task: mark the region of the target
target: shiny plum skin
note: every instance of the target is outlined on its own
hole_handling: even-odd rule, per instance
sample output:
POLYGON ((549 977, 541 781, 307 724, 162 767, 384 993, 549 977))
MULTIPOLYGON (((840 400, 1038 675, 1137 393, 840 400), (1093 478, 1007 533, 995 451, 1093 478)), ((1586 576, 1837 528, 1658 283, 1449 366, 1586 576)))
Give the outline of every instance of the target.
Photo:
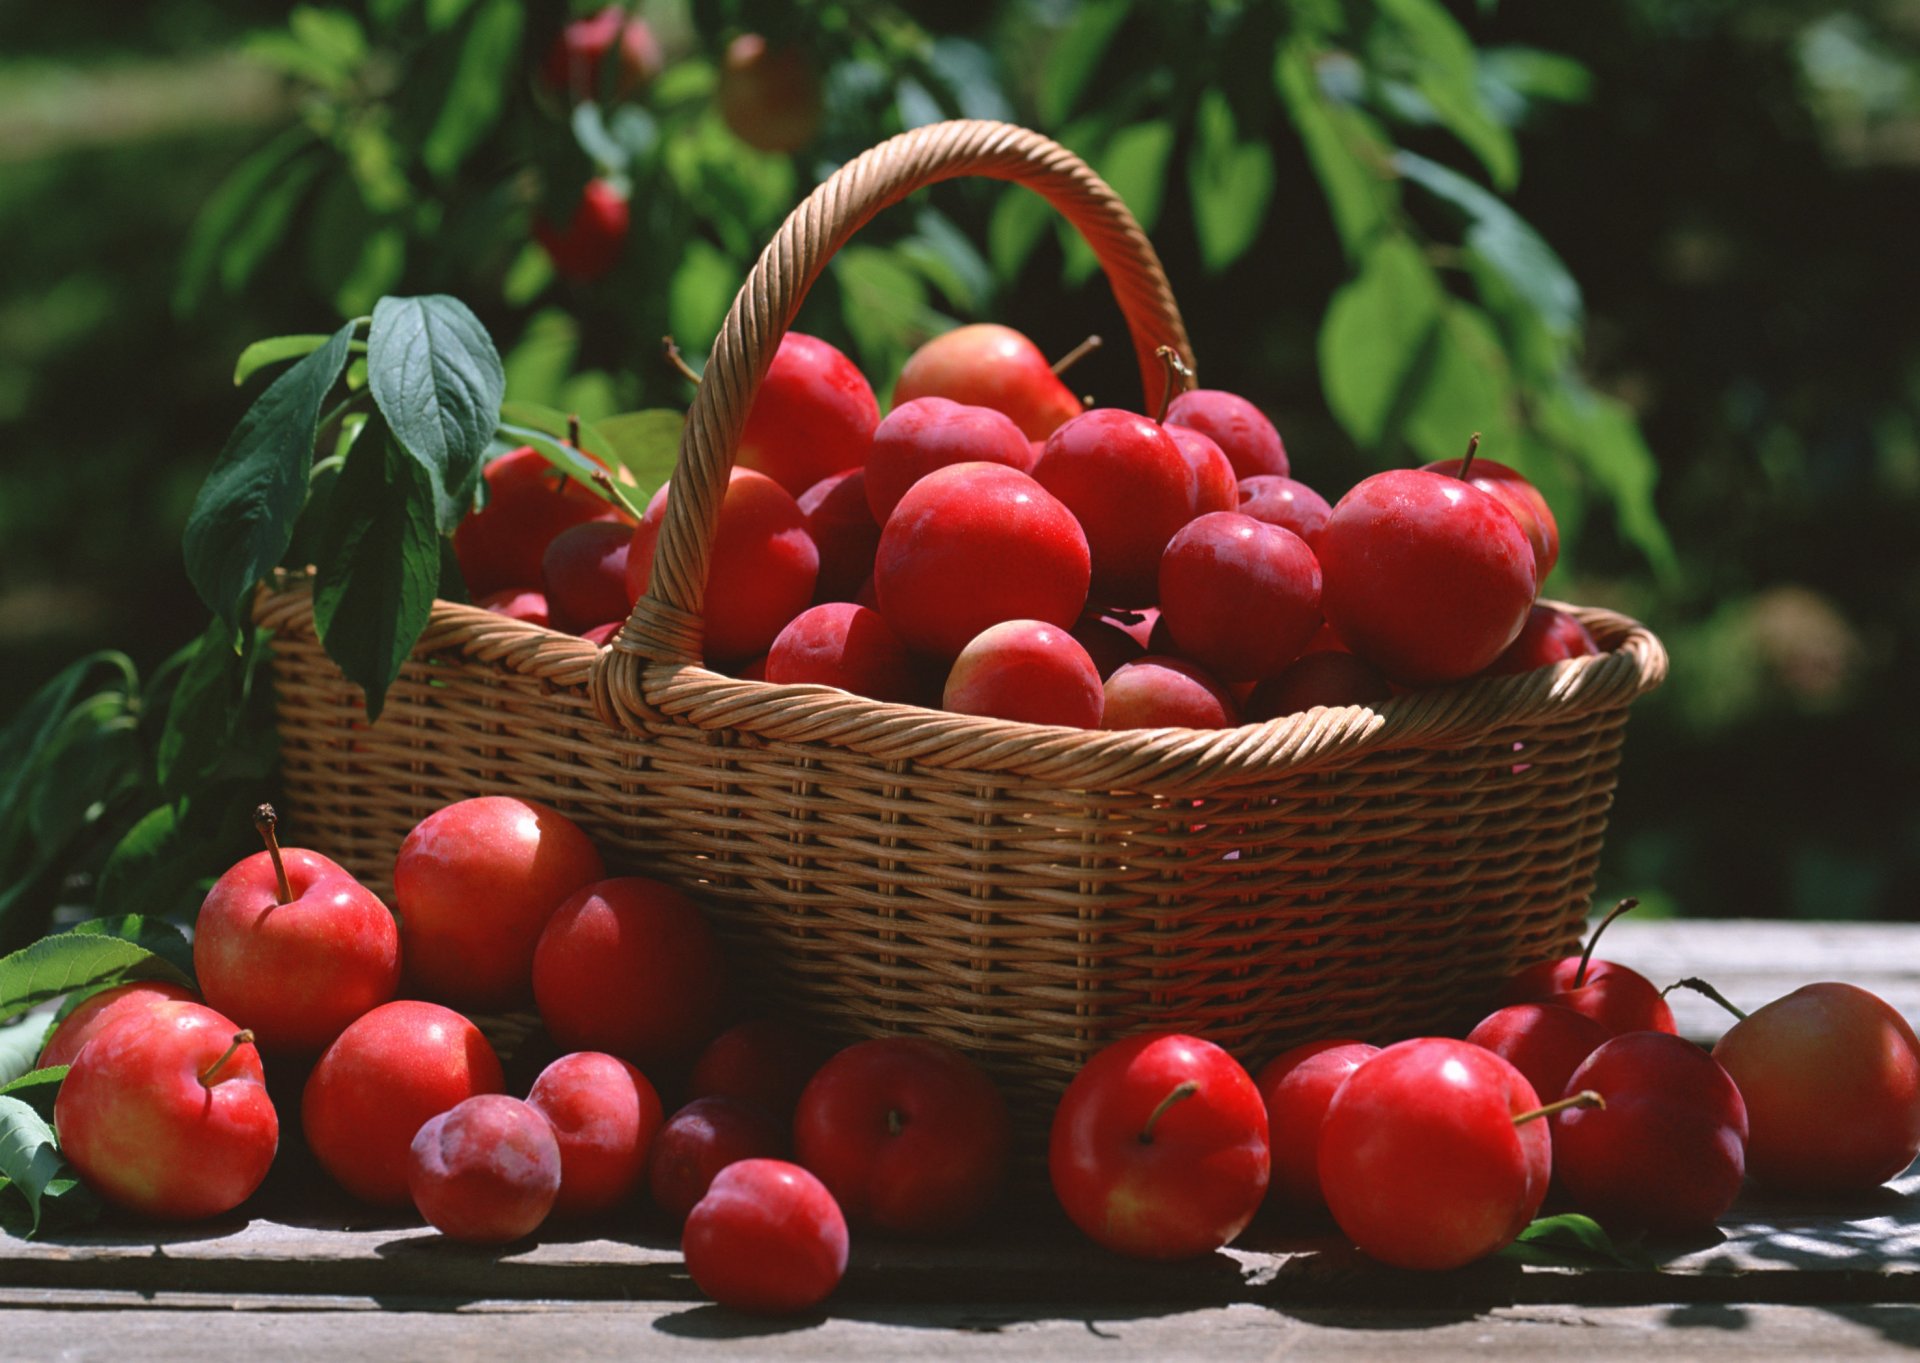
POLYGON ((627 558, 631 546, 633 526, 623 521, 594 521, 562 531, 549 545, 542 559, 542 583, 552 627, 572 634, 606 621, 624 618, 632 603, 626 595, 627 558))
POLYGON ((949 661, 986 628, 1010 620, 1036 620, 1070 630, 1086 603, 1092 568, 1086 537, 1070 511, 1028 475, 996 464, 968 463, 942 468, 920 480, 904 496, 884 526, 875 566, 875 589, 881 613, 911 648, 949 661))
POLYGON ((1462 1266, 1506 1246, 1534 1218, 1546 1193, 1553 1167, 1549 1131, 1541 1119, 1515 1125, 1512 1118, 1541 1106, 1533 1090, 1517 1069, 1493 1053, 1459 1040, 1420 1037, 1388 1047, 1354 1071, 1334 1095, 1323 1122, 1318 1151, 1318 1177, 1329 1210, 1344 1232, 1367 1254, 1395 1267, 1436 1271, 1462 1266))
POLYGON ((562 1156, 552 1127, 542 1113, 515 1098, 493 1094, 473 1096, 423 1123, 410 1144, 408 1188, 415 1207, 427 1221, 451 1239, 474 1244, 505 1244, 528 1236, 544 1222, 554 1206, 562 1181, 562 1156))
POLYGON ((1213 440, 1198 430, 1176 424, 1166 424, 1162 428, 1180 450, 1195 475, 1195 499, 1188 519, 1218 511, 1233 511, 1239 509, 1240 495, 1231 463, 1213 440))
POLYGON ((1486 670, 1493 675, 1517 674, 1572 658, 1598 655, 1600 650, 1592 636, 1577 619, 1552 607, 1534 605, 1520 633, 1513 642, 1486 670))
POLYGON ((335 862, 307 849, 288 848, 281 854, 292 898, 282 904, 270 853, 261 850, 232 866, 211 888, 198 913, 193 951, 196 975, 208 1005, 254 1032, 256 1043, 268 1052, 315 1056, 358 1017, 394 997, 401 978, 401 940, 392 914, 375 895, 335 862))
POLYGON ((796 499, 819 555, 820 564, 815 592, 815 603, 851 600, 870 577, 880 536, 880 524, 874 520, 866 498, 864 466, 834 474, 815 483, 796 499))
POLYGON ((118 1208, 169 1221, 196 1221, 226 1213, 246 1200, 264 1179, 278 1148, 279 1120, 266 1090, 258 1051, 250 1044, 234 1044, 243 1033, 231 1019, 191 1001, 164 1000, 120 1011, 97 1030, 77 1054, 54 1102, 54 1124, 62 1153, 90 1188, 118 1208))
POLYGON ((820 1180, 800 1166, 776 1160, 749 1158, 722 1170, 698 1205, 689 1214, 681 1241, 688 1272, 702 1291, 724 1306, 757 1313, 788 1314, 809 1310, 830 1295, 844 1273, 848 1256, 848 1226, 835 1200, 820 1180))
POLYGON ((37 1069, 69 1065, 92 1036, 115 1019, 130 1011, 143 1011, 157 1003, 173 1001, 201 1002, 194 992, 181 986, 159 981, 139 981, 111 987, 91 996, 60 1021, 46 1039, 36 1063, 37 1069))
POLYGON ((1319 1184, 1318 1148, 1320 1132, 1333 1097, 1345 1080, 1365 1062, 1381 1052, 1379 1047, 1353 1040, 1332 1039, 1303 1044, 1272 1059, 1253 1076, 1267 1110, 1271 1159, 1268 1204, 1291 1213, 1324 1212, 1326 1203, 1319 1184))
POLYGON ((1174 1260, 1208 1254, 1235 1239, 1255 1217, 1269 1186, 1270 1158, 1266 1108, 1250 1076, 1227 1052, 1200 1037, 1149 1032, 1112 1043, 1088 1061, 1060 1099, 1049 1134, 1049 1175, 1060 1205, 1079 1228, 1107 1249, 1141 1259, 1174 1260))
POLYGON ((1060 424, 1080 414, 1083 405, 1057 375, 1034 343, 1020 332, 998 324, 982 323, 959 327, 926 342, 905 362, 895 387, 894 400, 897 405, 933 395, 1007 414, 1030 441, 1044 441, 1060 424))
POLYGON ((1470 1030, 1465 1040, 1496 1053, 1520 1070, 1543 1101, 1554 1101, 1565 1093, 1570 1074, 1613 1035, 1594 1020, 1571 1009, 1555 1004, 1514 1004, 1495 1011, 1470 1030))
POLYGON ((1236 489, 1237 504, 1229 508, 1267 523, 1277 525, 1292 531, 1311 545, 1331 514, 1332 508, 1320 494, 1305 484, 1284 476, 1274 475, 1259 475, 1240 480, 1236 489))
POLYGON ((1104 606, 1152 605, 1157 598, 1160 559, 1172 535, 1191 520, 1200 494, 1196 470, 1165 430, 1149 418, 1117 409, 1093 409, 1063 424, 1049 438, 1032 476, 1071 511, 1085 533, 1091 556, 1091 595, 1104 606))
MULTIPOLYGON (((784 626, 812 602, 819 570, 819 554, 797 502, 773 478, 741 468, 734 468, 719 511, 702 609, 705 660, 720 667, 764 654, 784 626)), ((663 485, 650 501, 634 534, 627 564, 627 588, 630 605, 646 591, 671 485, 663 485)))
MULTIPOLYGON (((1170 541, 1159 567, 1160 616, 1181 655, 1195 660, 1220 680, 1231 683, 1256 681, 1274 675, 1295 659, 1321 626, 1322 573, 1311 548, 1290 531, 1231 512, 1203 515, 1182 528, 1170 541)), ((1149 651, 1163 651, 1151 641, 1149 651)))
POLYGON ((589 284, 607 275, 618 262, 630 231, 631 207, 625 192, 607 180, 595 177, 587 182, 568 222, 563 227, 544 219, 536 220, 533 229, 535 238, 546 251, 559 275, 576 284, 589 284))
POLYGON ((1260 475, 1289 475, 1290 467, 1284 445, 1272 422, 1250 400, 1222 390, 1197 389, 1175 396, 1166 409, 1165 424, 1185 426, 1208 436, 1226 454, 1238 479, 1260 475))
POLYGON ((1872 1190, 1906 1169, 1920 1150, 1920 1043, 1912 1026, 1884 1000, 1851 984, 1823 982, 1806 985, 1760 1008, 1728 1030, 1712 1052, 1738 1086, 1748 1111, 1747 1171, 1758 1183, 1787 1192, 1824 1194, 1872 1190))
POLYGON ((717 1173, 735 1162, 753 1158, 783 1158, 789 1153, 784 1120, 743 1099, 726 1095, 709 1095, 694 1099, 669 1117, 654 1140, 648 1162, 647 1183, 654 1202, 668 1217, 680 1223, 705 1195, 717 1173))
POLYGON ((908 703, 918 700, 922 686, 915 657, 878 612, 850 602, 835 602, 812 607, 795 617, 774 641, 767 658, 764 679, 775 684, 819 684, 837 687, 875 700, 908 703))
POLYGON ((1374 705, 1391 697, 1393 688, 1372 664, 1338 648, 1306 652, 1275 676, 1257 684, 1244 707, 1247 722, 1257 722, 1320 707, 1374 705))
POLYGON ((927 397, 896 405, 877 427, 864 466, 864 488, 872 518, 882 527, 905 493, 922 478, 937 469, 963 463, 993 463, 1031 473, 1033 462, 1030 444, 1010 418, 992 408, 965 405, 941 397, 927 397))
POLYGON ((551 613, 545 596, 541 592, 524 588, 506 588, 476 599, 474 605, 508 618, 545 627, 551 627, 551 613))
POLYGON ((1159 727, 1212 728, 1233 727, 1238 721, 1238 709, 1229 691, 1196 665, 1178 658, 1148 655, 1118 668, 1106 680, 1102 727, 1110 730, 1159 727))
POLYGON ((560 1187, 552 1208, 556 1216, 587 1217, 606 1213, 628 1201, 644 1181, 648 1154, 664 1119, 660 1100, 650 1081, 632 1065, 604 1052, 572 1052, 551 1062, 536 1079, 526 1101, 550 1122, 558 1146, 561 1169, 560 1187))
POLYGON ((1552 1116, 1556 1172, 1576 1207, 1610 1228, 1680 1234, 1708 1229, 1731 1205, 1744 1179, 1747 1115, 1742 1095, 1726 1072, 1706 1051, 1674 1035, 1658 1032, 1633 1032, 1605 1041, 1571 1074, 1566 1092, 1592 1091, 1603 1097, 1605 1107, 1567 1109, 1552 1116))
POLYGON ((466 588, 475 600, 508 589, 530 589, 540 581, 543 553, 554 537, 568 527, 589 521, 618 518, 617 510, 587 487, 561 474, 543 455, 529 445, 490 460, 484 472, 488 495, 486 507, 463 518, 452 539, 466 588))
POLYGON ((1103 681, 1122 665, 1146 656, 1145 644, 1119 622, 1096 616, 1083 616, 1069 632, 1087 651, 1103 681))
POLYGON ((1068 631, 1042 621, 1012 620, 991 626, 967 644, 952 664, 942 695, 942 707, 953 712, 1031 723, 1086 728, 1100 728, 1103 706, 1103 687, 1093 659, 1068 631))
POLYGON ((862 464, 880 418, 877 400, 865 377, 846 355, 824 340, 798 332, 789 332, 782 338, 768 373, 755 394, 736 454, 736 468, 757 471, 771 478, 795 497, 824 478, 862 464))
MULTIPOLYGON (((1533 549, 1537 582, 1543 583, 1558 561, 1559 539, 1556 520, 1543 495, 1517 471, 1491 460, 1476 457, 1465 481, 1499 501, 1512 513, 1533 549)), ((1464 461, 1456 458, 1422 466, 1427 470, 1458 478, 1464 461)))
POLYGON ((854 1224, 906 1234, 946 1234, 981 1217, 1004 1183, 1011 1144, 1010 1119, 1005 1101, 981 1068, 954 1048, 925 1038, 896 1036, 857 1043, 837 1053, 812 1075, 793 1113, 795 1159, 819 1177, 854 1224))
POLYGON ((501 1092, 504 1084, 500 1061, 483 1035, 465 1017, 437 1004, 399 999, 375 1009, 348 1026, 319 1059, 307 1079, 300 1107, 307 1144, 327 1173, 354 1197, 376 1206, 407 1206, 409 1153, 413 1137, 427 1120, 477 1094, 501 1092))
POLYGON ((1601 960, 1589 960, 1584 977, 1580 975, 1581 957, 1573 956, 1537 963, 1517 973, 1504 984, 1495 999, 1499 1004, 1548 1003, 1568 1007, 1598 1022, 1612 1036, 1645 1029, 1672 1034, 1677 1031, 1671 1010, 1658 989, 1643 976, 1624 966, 1601 960))
POLYGON ((400 918, 401 967, 410 990, 459 1008, 509 1007, 526 1000, 535 944, 553 911, 572 893, 605 875, 605 865, 591 839, 575 822, 548 806, 510 796, 481 796, 444 806, 416 825, 403 842, 394 867, 395 905, 400 918))
POLYGON ((606 1051, 643 1068, 691 1059, 717 1032, 726 970, 717 939, 700 907, 669 884, 641 877, 618 877, 589 884, 558 906, 541 935, 533 957, 532 980, 536 1004, 550 1037, 566 1049, 606 1051))
POLYGON ((1501 654, 1523 628, 1536 591, 1533 551, 1517 522, 1500 502, 1453 477, 1417 470, 1394 470, 1368 477, 1343 496, 1314 542, 1325 582, 1323 604, 1326 618, 1353 652, 1375 664, 1391 680, 1411 686, 1462 680, 1481 671, 1501 654))
POLYGON ((802 1090, 828 1055, 821 1042, 788 1018, 760 1017, 738 1023, 721 1033, 702 1052, 692 1070, 689 1083, 693 1097, 724 1095, 747 1101, 784 1120, 790 1118, 802 1090))

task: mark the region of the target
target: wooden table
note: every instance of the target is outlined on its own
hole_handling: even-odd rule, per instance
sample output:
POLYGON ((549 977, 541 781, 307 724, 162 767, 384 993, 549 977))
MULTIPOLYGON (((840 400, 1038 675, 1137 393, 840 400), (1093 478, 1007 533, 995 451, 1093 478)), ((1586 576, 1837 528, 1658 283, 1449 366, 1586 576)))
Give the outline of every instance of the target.
MULTIPOLYGON (((0 1359, 252 1360, 310 1356, 391 1359, 662 1357, 833 1359, 924 1357, 1234 1359, 1306 1355, 1372 1358, 1616 1358, 1629 1349, 1661 1359, 1908 1357, 1920 1351, 1920 1164, 1887 1190, 1837 1206, 1745 1199, 1707 1240, 1649 1246, 1649 1266, 1588 1268, 1492 1262, 1442 1276, 1397 1273, 1367 1262, 1327 1237, 1294 1239, 1270 1227, 1201 1262, 1141 1265, 1100 1252, 1043 1204, 959 1243, 928 1246, 856 1238, 851 1267, 826 1316, 794 1321, 745 1319, 704 1302, 685 1275, 671 1234, 653 1225, 615 1239, 552 1239, 498 1254, 454 1245, 416 1224, 282 1194, 241 1219, 171 1230, 111 1225, 50 1242, 0 1238, 0 1359)), ((1749 1007, 1813 979, 1847 979, 1876 990, 1911 1018, 1920 1018, 1920 925, 1621 924, 1612 928, 1607 953, 1661 982, 1702 973, 1749 1007)), ((1683 1033, 1706 1039, 1723 1029, 1713 1005, 1679 991, 1672 998, 1683 1033)))

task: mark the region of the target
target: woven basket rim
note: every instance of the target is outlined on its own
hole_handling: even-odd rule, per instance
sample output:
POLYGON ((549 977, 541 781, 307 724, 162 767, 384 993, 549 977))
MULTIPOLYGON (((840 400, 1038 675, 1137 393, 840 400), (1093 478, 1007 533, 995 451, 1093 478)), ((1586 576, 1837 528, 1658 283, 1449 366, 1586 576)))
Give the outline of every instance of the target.
MULTIPOLYGON (((1511 725, 1559 721, 1624 706, 1659 685, 1667 673, 1667 650, 1641 623, 1614 611, 1542 600, 1579 618, 1607 651, 1514 675, 1484 677, 1392 697, 1376 706, 1323 707, 1226 729, 1088 730, 979 717, 872 699, 818 684, 782 684, 732 677, 695 664, 651 663, 643 671, 647 705, 662 719, 706 730, 749 733, 766 742, 818 746, 882 761, 1031 779, 1087 790, 1179 785, 1199 780, 1214 784, 1331 764, 1386 747, 1459 747, 1511 725)), ((563 688, 589 690, 605 670, 594 665, 608 646, 468 605, 438 599, 416 653, 452 652, 563 688)), ((311 579, 289 574, 260 590, 254 619, 269 628, 307 627, 311 614, 311 579)), ((595 698, 605 722, 605 698, 595 698)))

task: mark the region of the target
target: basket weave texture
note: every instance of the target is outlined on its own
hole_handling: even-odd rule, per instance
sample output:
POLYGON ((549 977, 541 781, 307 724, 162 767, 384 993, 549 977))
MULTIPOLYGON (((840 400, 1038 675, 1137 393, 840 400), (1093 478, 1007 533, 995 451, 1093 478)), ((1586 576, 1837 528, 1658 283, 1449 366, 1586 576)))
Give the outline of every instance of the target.
POLYGON ((1151 412, 1162 391, 1156 346, 1189 347, 1157 257, 1119 200, 1079 159, 1037 134, 1000 124, 957 121, 902 135, 849 162, 794 211, 751 272, 723 325, 692 409, 647 593, 610 649, 465 606, 440 602, 375 727, 318 642, 306 585, 284 580, 261 590, 255 619, 272 630, 286 796, 303 838, 382 887, 407 830, 445 802, 511 792, 568 810, 621 865, 678 882, 707 903, 754 998, 842 1039, 906 1031, 950 1041, 985 1064, 1026 1125, 1039 1121, 1086 1058, 1117 1036, 1150 1027, 1201 1031, 1253 1063, 1299 1040, 1344 1033, 1380 1040, 1460 1023, 1512 969, 1573 943, 1591 894, 1628 703, 1660 682, 1667 662, 1657 638, 1624 616, 1576 609, 1606 652, 1534 672, 1225 730, 1091 733, 887 705, 826 688, 734 680, 700 666, 700 604, 721 494, 750 401, 809 286, 835 250, 880 209, 935 181, 973 174, 1016 181, 1046 196, 1094 245, 1132 332, 1151 412))

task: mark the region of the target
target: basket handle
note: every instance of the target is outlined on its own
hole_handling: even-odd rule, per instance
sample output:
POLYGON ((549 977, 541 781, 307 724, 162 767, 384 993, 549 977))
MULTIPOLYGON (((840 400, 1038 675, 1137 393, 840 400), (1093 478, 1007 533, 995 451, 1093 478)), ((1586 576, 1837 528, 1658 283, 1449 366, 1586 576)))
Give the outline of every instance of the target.
POLYGON ((891 138, 846 164, 814 190, 787 218, 753 267, 727 313, 688 415, 647 588, 611 648, 598 656, 594 691, 621 712, 646 713, 639 686, 643 660, 699 664, 703 650, 701 610, 719 509, 750 406, 780 343, 810 288, 834 253, 877 213, 925 186, 965 176, 1010 180, 1037 192, 1072 223, 1094 249, 1130 330, 1141 369, 1147 411, 1157 411, 1167 372, 1155 349, 1170 345, 1192 366, 1191 347, 1158 257, 1123 202, 1084 162, 1060 145, 1030 130, 991 121, 962 120, 935 124, 891 138))

